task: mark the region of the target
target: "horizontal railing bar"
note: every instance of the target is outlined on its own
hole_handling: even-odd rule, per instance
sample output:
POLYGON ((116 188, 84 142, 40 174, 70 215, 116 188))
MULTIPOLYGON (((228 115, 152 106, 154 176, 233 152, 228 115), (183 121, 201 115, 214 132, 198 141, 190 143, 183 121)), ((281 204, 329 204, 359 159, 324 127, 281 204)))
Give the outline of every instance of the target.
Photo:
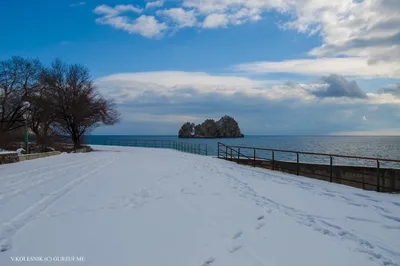
POLYGON ((255 150, 270 151, 288 153, 295 153, 306 155, 328 156, 339 158, 341 158, 360 159, 365 160, 372 160, 376 161, 376 160, 388 162, 396 162, 400 163, 400 160, 382 158, 370 157, 355 156, 347 155, 332 154, 324 153, 304 152, 302 151, 284 150, 278 149, 264 148, 250 147, 246 146, 226 145, 222 143, 219 144, 222 145, 231 149, 233 148, 248 149, 255 150))

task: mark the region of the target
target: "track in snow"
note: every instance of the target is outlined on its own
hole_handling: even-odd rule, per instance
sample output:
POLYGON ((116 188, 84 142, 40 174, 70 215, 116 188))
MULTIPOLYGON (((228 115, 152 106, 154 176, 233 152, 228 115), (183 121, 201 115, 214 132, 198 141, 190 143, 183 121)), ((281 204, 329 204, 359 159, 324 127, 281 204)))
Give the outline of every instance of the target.
POLYGON ((17 231, 30 222, 43 211, 81 183, 102 169, 112 163, 113 159, 112 157, 109 159, 96 159, 77 164, 75 162, 58 164, 53 166, 30 170, 24 172, 3 177, 3 179, 20 177, 20 180, 15 181, 8 187, 11 191, 0 195, 0 204, 4 204, 11 199, 24 196, 25 192, 37 189, 40 185, 44 185, 52 179, 57 178, 57 174, 72 168, 77 168, 81 167, 80 173, 67 183, 60 187, 55 188, 51 187, 47 193, 41 199, 22 210, 16 215, 5 223, 0 228, 0 252, 4 252, 8 250, 12 247, 12 237, 17 231), (33 178, 34 182, 22 188, 16 188, 12 191, 12 187, 28 180, 33 178), (36 173, 47 169, 47 173, 25 176, 30 173, 36 173))

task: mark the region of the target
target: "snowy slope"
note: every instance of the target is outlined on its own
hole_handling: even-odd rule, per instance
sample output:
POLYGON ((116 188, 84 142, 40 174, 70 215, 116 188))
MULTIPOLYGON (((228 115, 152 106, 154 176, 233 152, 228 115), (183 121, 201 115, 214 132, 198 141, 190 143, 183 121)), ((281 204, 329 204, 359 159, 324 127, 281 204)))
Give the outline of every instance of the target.
MULTIPOLYGON (((0 250, 0 266, 17 265, 16 258, 59 260, 63 257, 84 259, 63 265, 124 266, 140 265, 169 266, 243 266, 264 265, 273 266, 400 265, 400 196, 376 193, 306 178, 242 166, 208 157, 181 153, 177 151, 140 148, 108 147, 95 147, 98 151, 86 154, 67 154, 13 164, 0 166, 0 250)), ((40 260, 26 265, 43 265, 40 260)), ((53 261, 44 265, 58 264, 53 261)))

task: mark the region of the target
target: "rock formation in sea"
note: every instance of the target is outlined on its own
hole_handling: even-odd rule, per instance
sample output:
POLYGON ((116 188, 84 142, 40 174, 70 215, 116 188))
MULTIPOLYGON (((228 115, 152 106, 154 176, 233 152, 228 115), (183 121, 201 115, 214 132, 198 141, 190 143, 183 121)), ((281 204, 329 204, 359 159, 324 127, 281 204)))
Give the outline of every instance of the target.
POLYGON ((212 119, 207 119, 201 124, 196 125, 193 123, 188 122, 182 125, 181 129, 179 131, 178 137, 181 138, 240 138, 244 137, 240 130, 239 126, 235 119, 226 115, 216 122, 212 119))

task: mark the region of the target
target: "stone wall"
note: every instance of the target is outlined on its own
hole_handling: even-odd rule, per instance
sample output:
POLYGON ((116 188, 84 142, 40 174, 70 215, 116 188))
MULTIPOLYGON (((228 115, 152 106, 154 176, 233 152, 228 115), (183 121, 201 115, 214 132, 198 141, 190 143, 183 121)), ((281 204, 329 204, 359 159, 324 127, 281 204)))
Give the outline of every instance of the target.
MULTIPOLYGON (((270 160, 255 160, 255 166, 258 167, 265 168, 287 173, 303 176, 346 185, 364 189, 367 190, 373 190, 383 192, 400 192, 400 169, 379 168, 379 180, 378 175, 377 168, 372 167, 352 166, 347 166, 333 165, 331 170, 330 165, 302 163, 298 164, 294 162, 274 161, 274 163, 270 160)), ((244 159, 241 158, 240 160, 236 159, 232 159, 232 161, 247 165, 253 166, 254 160, 244 159)))
POLYGON ((4 153, 0 154, 0 165, 3 164, 5 164, 19 162, 19 158, 17 153, 4 153))
POLYGON ((48 157, 58 155, 62 154, 61 153, 60 151, 54 151, 52 152, 38 153, 22 155, 19 155, 19 161, 22 161, 35 159, 48 157))

